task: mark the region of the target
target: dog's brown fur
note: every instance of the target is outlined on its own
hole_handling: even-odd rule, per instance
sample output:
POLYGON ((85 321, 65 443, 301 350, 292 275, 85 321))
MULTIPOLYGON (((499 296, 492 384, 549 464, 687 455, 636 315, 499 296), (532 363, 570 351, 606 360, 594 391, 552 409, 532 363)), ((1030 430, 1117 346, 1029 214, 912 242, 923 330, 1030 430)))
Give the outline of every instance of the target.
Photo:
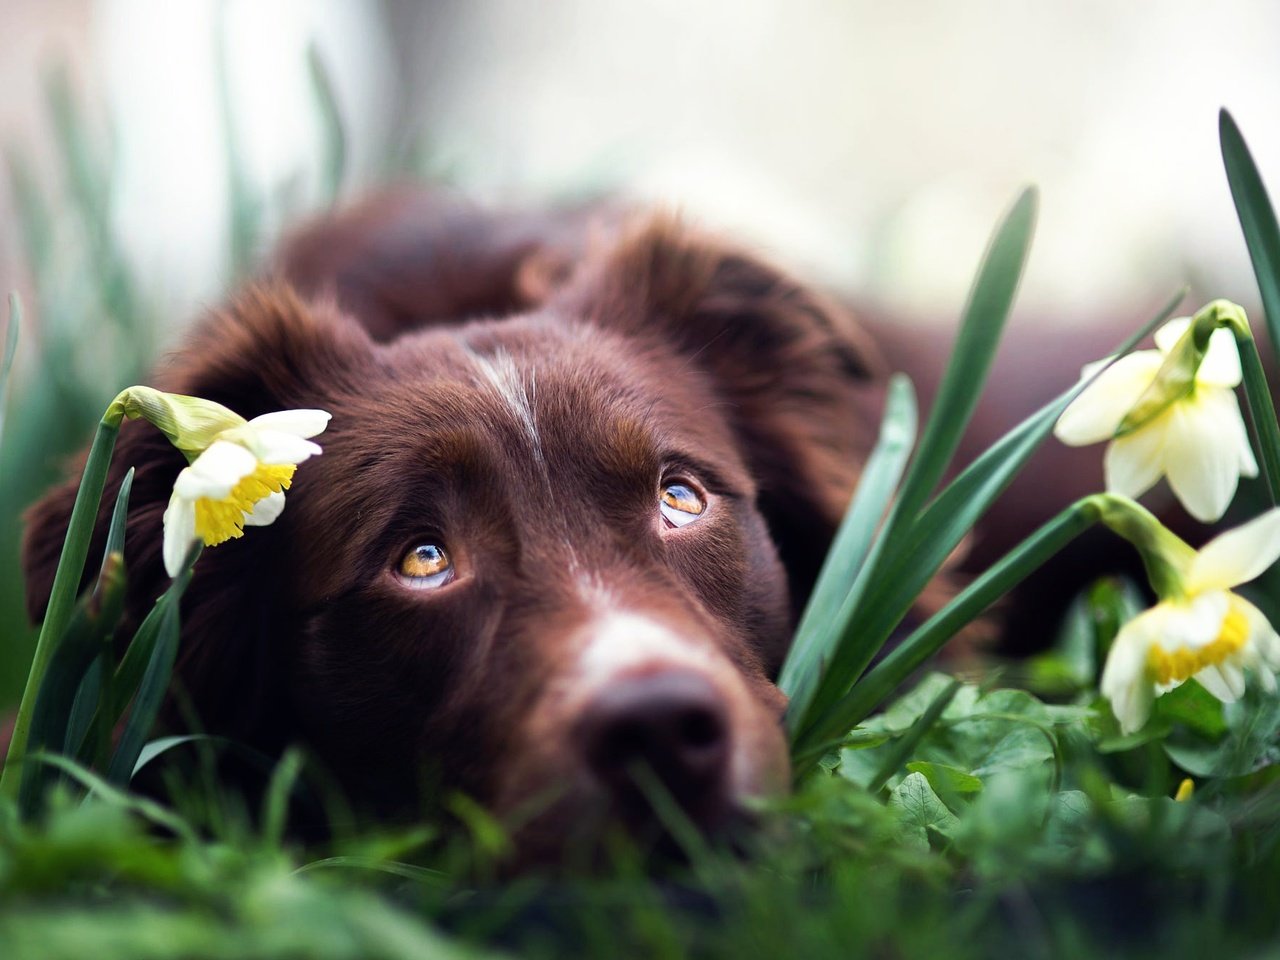
MULTIPOLYGON (((528 849, 551 848, 605 802, 583 756, 578 730, 611 685, 676 672, 697 674, 726 726, 731 756, 705 819, 716 820, 748 794, 780 789, 787 781, 780 694, 771 682, 872 439, 855 415, 861 390, 882 371, 876 353, 841 309, 760 260, 660 216, 639 223, 611 213, 592 239, 588 213, 550 219, 493 217, 447 199, 383 200, 318 223, 285 246, 277 279, 251 287, 203 322, 155 378, 162 389, 216 400, 247 417, 285 408, 319 407, 334 413, 322 456, 302 466, 277 524, 205 552, 183 605, 183 647, 177 674, 206 728, 273 751, 296 739, 310 744, 365 805, 392 815, 415 809, 426 773, 508 812, 550 790, 556 798, 524 837, 528 849), (639 658, 587 681, 586 659, 623 622, 679 641, 685 651, 639 658), (417 542, 434 539, 447 543, 459 577, 442 590, 415 594, 393 576, 397 559, 417 542), (710 495, 706 516, 686 527, 666 529, 656 511, 659 486, 670 471, 693 477, 710 495), (513 416, 507 389, 521 391, 529 420, 513 416)), ((161 559, 161 517, 183 457, 150 425, 128 422, 122 430, 103 503, 110 503, 126 469, 136 467, 128 528, 128 627, 136 625, 167 582, 161 559)), ((78 481, 75 477, 32 508, 24 549, 31 617, 42 617, 78 481)))

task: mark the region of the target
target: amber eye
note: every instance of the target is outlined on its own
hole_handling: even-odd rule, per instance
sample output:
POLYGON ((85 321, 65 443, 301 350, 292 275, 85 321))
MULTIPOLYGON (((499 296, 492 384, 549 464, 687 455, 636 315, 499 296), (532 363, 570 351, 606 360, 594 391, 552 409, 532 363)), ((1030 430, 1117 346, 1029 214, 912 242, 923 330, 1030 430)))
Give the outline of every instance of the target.
POLYGON ((417 588, 428 588, 442 586, 453 578, 453 568, 447 553, 440 546, 430 543, 415 546, 403 556, 399 564, 398 572, 401 579, 411 586, 417 588))
POLYGON ((660 511, 667 522, 674 526, 682 526, 697 520, 705 510, 706 502, 704 496, 687 483, 681 482, 672 482, 663 486, 660 498, 660 511))

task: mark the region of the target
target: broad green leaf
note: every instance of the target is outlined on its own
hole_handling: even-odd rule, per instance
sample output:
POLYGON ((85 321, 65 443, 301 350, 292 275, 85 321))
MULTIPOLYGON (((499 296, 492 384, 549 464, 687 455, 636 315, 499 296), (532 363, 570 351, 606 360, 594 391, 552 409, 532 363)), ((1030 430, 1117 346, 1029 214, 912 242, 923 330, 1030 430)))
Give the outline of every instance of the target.
POLYGON ((919 773, 925 776, 934 792, 945 801, 954 796, 973 794, 981 791, 983 784, 981 779, 960 768, 944 764, 925 761, 914 761, 907 764, 906 769, 912 773, 919 773))
POLYGON ((951 835, 959 821, 933 790, 925 776, 918 772, 911 772, 891 793, 887 806, 898 816, 899 827, 898 836, 901 842, 923 851, 929 850, 931 830, 947 838, 951 835))

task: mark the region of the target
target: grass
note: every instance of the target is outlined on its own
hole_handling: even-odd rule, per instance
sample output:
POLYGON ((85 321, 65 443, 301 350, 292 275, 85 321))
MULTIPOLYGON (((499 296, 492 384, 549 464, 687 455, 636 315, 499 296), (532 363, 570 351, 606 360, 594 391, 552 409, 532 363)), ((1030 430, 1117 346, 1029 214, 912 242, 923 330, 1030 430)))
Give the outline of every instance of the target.
MULTIPOLYGON (((918 671, 940 645, 1099 516, 1092 500, 1072 505, 885 654, 916 596, 1043 441, 1079 384, 1024 421, 945 486, 940 486, 985 380, 1030 250, 1037 197, 1025 191, 1000 222, 977 276, 938 403, 919 431, 914 393, 905 377, 892 381, 881 433, 778 682, 792 699, 788 722, 797 777, 794 794, 760 807, 758 829, 727 850, 682 833, 687 862, 656 871, 620 837, 608 845, 607 867, 586 877, 563 872, 504 877, 502 829, 465 797, 445 803, 450 815, 402 830, 351 822, 315 767, 296 751, 270 762, 260 800, 240 797, 213 775, 219 752, 244 748, 201 735, 148 741, 179 633, 177 596, 162 603, 118 663, 105 645, 123 561, 117 549, 87 560, 73 528, 67 583, 87 561, 100 570, 96 591, 79 602, 65 589, 47 623, 39 670, 28 687, 31 751, 22 767, 9 766, 0 807, 0 941, 8 958, 634 956, 970 957, 1263 955, 1280 947, 1280 699, 1252 685, 1242 701, 1224 706, 1192 681, 1161 698, 1143 730, 1123 736, 1097 690, 1098 669, 1119 628, 1142 607, 1136 585, 1102 580, 1080 598, 1043 655, 960 678, 918 671), (299 810, 327 811, 327 839, 306 841, 292 828, 299 810), (163 803, 130 789, 140 767, 165 786, 163 803), (121 738, 107 735, 132 699, 121 738)), ((20 307, 13 302, 0 383, 16 395, 0 445, 0 620, 11 637, 0 678, 21 678, 30 655, 16 561, 16 512, 51 481, 59 457, 84 443, 111 395, 142 375, 136 344, 154 344, 157 326, 110 233, 110 176, 64 82, 54 79, 49 103, 62 146, 64 205, 53 204, 17 155, 9 163, 42 316, 26 365, 12 363, 20 307), (82 270, 57 269, 55 235, 81 236, 82 270)), ((1273 329, 1280 278, 1275 217, 1242 137, 1224 114, 1222 150, 1273 329)), ((232 145, 233 263, 249 267, 266 202, 245 185, 232 145)), ((347 143, 322 63, 309 61, 325 131, 326 183, 340 189, 347 143)), ((1257 364, 1247 390, 1259 440, 1276 432, 1257 364)), ((1119 346, 1122 354, 1175 308, 1176 299, 1119 346)), ((1260 580, 1254 600, 1275 610, 1274 586, 1260 580)), ((12 681, 0 702, 24 692, 12 681)))

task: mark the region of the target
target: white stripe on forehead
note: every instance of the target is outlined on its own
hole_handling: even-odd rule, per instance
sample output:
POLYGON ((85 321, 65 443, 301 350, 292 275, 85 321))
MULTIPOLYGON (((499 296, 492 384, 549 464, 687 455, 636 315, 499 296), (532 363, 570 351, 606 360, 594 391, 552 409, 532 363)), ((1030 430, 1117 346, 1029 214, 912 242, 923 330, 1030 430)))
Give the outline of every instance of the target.
POLYGON ((531 372, 526 382, 508 351, 498 348, 490 358, 467 346, 466 351, 476 367, 510 409, 529 441, 538 464, 545 464, 533 410, 533 397, 536 391, 536 380, 531 372))

